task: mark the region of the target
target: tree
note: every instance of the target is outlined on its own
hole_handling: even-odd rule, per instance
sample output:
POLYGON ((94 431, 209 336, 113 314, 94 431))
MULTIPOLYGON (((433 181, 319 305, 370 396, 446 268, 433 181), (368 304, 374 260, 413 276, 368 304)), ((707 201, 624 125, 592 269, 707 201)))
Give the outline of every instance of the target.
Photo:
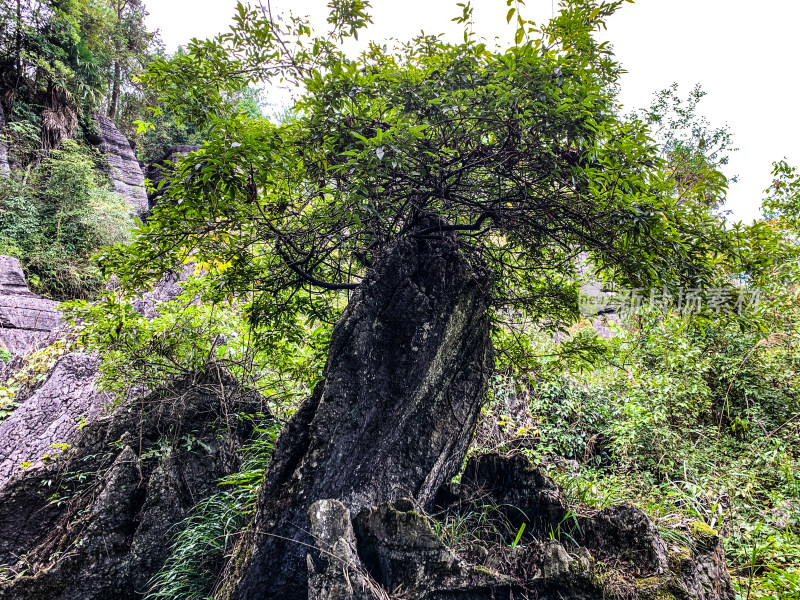
POLYGON ((109 0, 110 8, 115 18, 112 36, 111 60, 113 65, 110 81, 110 99, 108 109, 108 116, 114 120, 117 111, 121 88, 142 63, 153 37, 152 33, 147 32, 144 23, 146 12, 142 0, 109 0))
MULTIPOLYGON (((368 478, 358 467, 377 448, 384 465, 402 464, 395 475, 422 505, 430 503, 437 486, 458 470, 485 390, 489 313, 496 323, 522 310, 554 329, 578 315, 574 260, 586 252, 596 269, 617 282, 643 289, 707 284, 714 279, 721 254, 736 248, 736 231, 725 231, 710 210, 714 202, 683 203, 643 120, 621 117, 615 96, 620 69, 607 45, 592 37, 622 2, 565 0, 558 15, 540 31, 520 16, 515 45, 505 50, 492 49, 465 34, 465 43, 453 45, 427 35, 389 50, 371 44, 358 58, 347 57, 337 44, 366 25, 368 4, 359 0, 333 0, 329 35, 317 37, 300 18, 275 19, 268 4, 257 10, 238 6, 232 32, 210 41, 193 41, 182 56, 153 62, 142 80, 159 90, 161 106, 209 133, 204 147, 181 162, 164 200, 130 246, 102 254, 100 264, 133 290, 188 259, 200 263, 213 281, 212 296, 252 292, 251 321, 262 326, 334 310, 351 291, 353 300, 335 329, 324 381, 285 428, 268 471, 254 527, 240 544, 231 598, 304 597, 305 552, 311 541, 301 526, 309 503, 321 497, 347 497, 350 510, 360 510, 366 501, 393 500, 385 471, 368 478), (423 392, 412 410, 399 395, 397 378, 419 371, 421 362, 435 360, 449 335, 439 328, 414 362, 414 333, 459 313, 469 325, 448 354, 441 394, 423 392), (279 126, 235 111, 229 99, 252 83, 282 79, 297 85, 301 95, 293 120, 279 126), (358 390, 382 352, 393 369, 371 405, 358 390), (411 303, 375 294, 378 288, 408 293, 409 285, 427 299, 416 317, 411 303), (454 390, 466 389, 452 415, 445 410, 454 390), (375 334, 355 318, 374 314, 375 334), (387 447, 420 461, 409 467, 387 447), (404 323, 385 316, 402 306, 404 323), (361 426, 353 416, 363 409, 370 415, 361 426), (359 437, 373 445, 347 444, 359 437)), ((459 21, 472 19, 468 4, 459 21)))

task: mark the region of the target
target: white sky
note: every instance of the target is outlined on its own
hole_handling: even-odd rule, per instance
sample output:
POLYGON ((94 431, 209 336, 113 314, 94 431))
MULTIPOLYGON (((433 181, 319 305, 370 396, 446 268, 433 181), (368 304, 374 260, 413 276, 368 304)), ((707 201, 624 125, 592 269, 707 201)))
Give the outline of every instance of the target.
MULTIPOLYGON (((750 221, 758 216, 763 191, 770 183, 771 162, 785 157, 793 164, 800 165, 800 119, 797 114, 800 85, 797 63, 800 58, 800 36, 796 30, 800 19, 800 3, 795 0, 644 0, 632 4, 627 4, 609 20, 607 38, 614 44, 616 55, 628 72, 623 78, 621 99, 627 110, 648 106, 653 93, 677 81, 683 98, 699 82, 707 93, 700 106, 712 126, 728 125, 734 135, 734 146, 740 149, 731 154, 727 175, 738 175, 738 182, 731 185, 726 208, 732 211, 734 220, 750 221)), ((449 22, 459 11, 455 0, 372 0, 373 25, 361 36, 378 41, 393 37, 406 40, 423 29, 428 33, 446 33, 456 41, 461 35, 461 27, 449 22)), ((228 28, 236 0, 145 0, 149 11, 148 26, 159 30, 169 52, 193 37, 210 37, 228 28)), ((513 33, 505 23, 506 4, 505 0, 473 0, 476 19, 475 33, 490 39, 497 35, 508 41, 513 33)), ((327 14, 327 0, 273 0, 273 12, 287 10, 311 15, 314 22, 321 23, 327 14)), ((557 0, 530 0, 522 15, 540 22, 548 19, 557 0)))

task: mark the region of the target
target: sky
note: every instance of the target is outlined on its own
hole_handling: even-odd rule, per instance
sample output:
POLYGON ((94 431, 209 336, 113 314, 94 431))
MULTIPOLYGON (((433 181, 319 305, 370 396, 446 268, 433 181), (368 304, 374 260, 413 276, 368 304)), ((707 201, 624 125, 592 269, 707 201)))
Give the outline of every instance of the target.
MULTIPOLYGON (((677 82, 684 98, 698 82, 707 94, 700 104, 700 111, 714 127, 729 126, 737 152, 731 153, 726 175, 738 178, 730 187, 725 208, 731 211, 731 219, 749 222, 758 217, 764 190, 770 185, 771 162, 784 158, 800 167, 799 77, 800 43, 797 27, 800 22, 800 2, 793 0, 652 0, 640 0, 626 5, 608 21, 608 30, 601 36, 612 42, 617 58, 628 72, 621 80, 621 99, 626 111, 649 106, 654 93, 677 82)), ((360 37, 382 42, 388 38, 406 40, 422 30, 429 34, 440 33, 457 42, 463 30, 449 20, 460 12, 454 0, 372 0, 373 25, 360 37)), ((228 29, 236 0, 147 0, 149 28, 158 29, 168 52, 194 38, 211 37, 228 29)), ((505 0, 471 0, 475 10, 475 33, 490 40, 497 36, 510 42, 514 31, 505 23, 506 5, 505 0)), ((273 12, 289 11, 310 16, 313 23, 324 24, 327 0, 273 0, 273 12)), ((557 0, 528 0, 522 16, 540 22, 548 20, 557 6, 557 0)))

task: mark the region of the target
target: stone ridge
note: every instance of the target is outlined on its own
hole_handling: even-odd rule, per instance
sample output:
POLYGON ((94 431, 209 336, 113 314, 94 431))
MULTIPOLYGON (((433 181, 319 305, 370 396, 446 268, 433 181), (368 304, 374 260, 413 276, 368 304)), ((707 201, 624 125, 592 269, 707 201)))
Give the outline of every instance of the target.
POLYGON ((101 114, 95 114, 94 117, 100 131, 99 150, 105 154, 111 168, 111 174, 114 190, 129 202, 131 209, 131 214, 141 218, 148 210, 148 202, 143 173, 130 142, 116 127, 112 121, 101 114))
POLYGON ((16 258, 0 255, 0 347, 14 354, 22 354, 38 349, 45 338, 58 327, 60 318, 57 302, 45 299, 31 292, 28 287, 20 263, 16 258))
POLYGON ((66 355, 59 360, 46 382, 25 402, 4 421, 0 423, 0 490, 13 475, 31 467, 40 468, 47 456, 53 457, 59 454, 58 445, 72 443, 81 424, 96 419, 112 399, 106 394, 97 390, 95 384, 99 374, 99 357, 76 352, 66 355))

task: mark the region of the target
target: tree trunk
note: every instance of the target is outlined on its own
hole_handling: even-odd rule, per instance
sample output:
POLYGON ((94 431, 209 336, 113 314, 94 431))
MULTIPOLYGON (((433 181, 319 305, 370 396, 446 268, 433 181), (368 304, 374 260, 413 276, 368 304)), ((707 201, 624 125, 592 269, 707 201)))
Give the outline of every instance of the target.
POLYGON ((454 237, 432 240, 402 239, 383 255, 357 290, 333 332, 323 381, 282 431, 266 476, 255 521, 241 542, 225 580, 232 582, 220 596, 242 600, 268 599, 299 600, 307 599, 307 555, 314 547, 307 515, 308 506, 320 499, 339 499, 354 516, 368 506, 407 497, 429 507, 439 486, 460 470, 485 393, 493 363, 487 310, 492 278, 486 269, 472 267, 463 256, 454 237))
POLYGON ((121 70, 119 59, 116 59, 114 65, 114 72, 112 84, 112 93, 108 113, 108 117, 113 120, 115 117, 118 101, 120 88, 121 70))
POLYGON ((22 75, 22 61, 21 57, 22 41, 22 19, 21 0, 17 0, 16 7, 16 15, 17 19, 16 28, 15 50, 16 56, 16 75, 17 81, 18 83, 22 75))

